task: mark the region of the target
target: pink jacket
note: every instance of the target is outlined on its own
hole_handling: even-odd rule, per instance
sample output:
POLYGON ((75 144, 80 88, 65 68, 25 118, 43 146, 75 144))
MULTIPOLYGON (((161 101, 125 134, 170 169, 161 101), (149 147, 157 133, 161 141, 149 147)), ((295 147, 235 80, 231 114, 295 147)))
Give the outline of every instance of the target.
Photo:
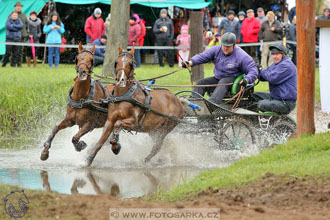
POLYGON ((132 46, 134 42, 135 47, 136 46, 139 46, 139 40, 138 40, 141 33, 141 32, 140 28, 141 29, 139 24, 135 22, 134 24, 130 24, 129 28, 128 43, 129 46, 132 46))
POLYGON ((88 17, 85 23, 85 25, 84 29, 86 34, 91 37, 90 43, 97 39, 101 38, 102 34, 106 33, 105 32, 105 27, 104 22, 102 18, 96 19, 93 15, 89 17, 88 17))
POLYGON ((241 34, 243 37, 243 42, 245 43, 249 43, 258 42, 258 35, 261 24, 257 18, 253 17, 253 18, 249 20, 246 17, 242 24, 241 29, 241 34))
MULTIPOLYGON (((179 46, 188 47, 190 47, 191 40, 191 36, 188 34, 181 34, 177 36, 176 44, 179 46)), ((179 49, 185 51, 190 50, 190 48, 187 48, 183 49, 179 49)))

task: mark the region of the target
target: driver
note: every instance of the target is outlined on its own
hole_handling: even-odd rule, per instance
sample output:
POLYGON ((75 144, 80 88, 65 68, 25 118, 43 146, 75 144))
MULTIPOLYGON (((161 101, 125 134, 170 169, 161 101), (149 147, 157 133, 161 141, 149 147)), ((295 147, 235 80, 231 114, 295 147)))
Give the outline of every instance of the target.
POLYGON ((260 81, 269 81, 269 87, 270 93, 262 92, 256 92, 252 95, 258 103, 258 109, 261 111, 266 111, 275 112, 281 114, 288 114, 294 109, 296 105, 297 93, 297 72, 296 67, 292 61, 286 57, 286 49, 281 43, 273 45, 269 48, 274 59, 274 63, 264 70, 261 70, 260 75, 260 81))
MULTIPOLYGON (((198 80, 196 85, 224 84, 233 83, 236 77, 244 73, 246 74, 240 83, 243 86, 253 83, 256 79, 258 74, 258 70, 256 65, 254 61, 251 56, 247 54, 244 50, 239 47, 235 46, 236 41, 236 37, 233 33, 227 32, 222 36, 221 40, 221 44, 213 47, 201 53, 195 55, 188 61, 183 62, 182 65, 185 68, 205 63, 212 61, 215 65, 214 70, 214 76, 198 80)), ((194 91, 204 96, 205 92, 212 94, 209 100, 210 101, 217 104, 221 104, 224 97, 227 92, 230 88, 230 86, 219 86, 215 87, 195 87, 194 91)), ((192 95, 192 97, 196 97, 196 95, 192 95)))

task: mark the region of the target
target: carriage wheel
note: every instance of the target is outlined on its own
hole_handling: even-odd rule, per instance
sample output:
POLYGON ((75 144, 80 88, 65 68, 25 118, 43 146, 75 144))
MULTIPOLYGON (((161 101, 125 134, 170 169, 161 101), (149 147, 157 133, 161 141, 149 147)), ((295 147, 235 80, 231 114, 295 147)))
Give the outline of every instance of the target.
POLYGON ((295 131, 296 131, 295 126, 287 121, 280 120, 276 122, 275 123, 272 127, 270 134, 274 144, 284 144, 295 131))
POLYGON ((255 144, 255 134, 252 128, 251 123, 246 120, 242 119, 234 119, 226 124, 220 131, 219 138, 219 149, 222 150, 243 150, 254 144, 255 144))

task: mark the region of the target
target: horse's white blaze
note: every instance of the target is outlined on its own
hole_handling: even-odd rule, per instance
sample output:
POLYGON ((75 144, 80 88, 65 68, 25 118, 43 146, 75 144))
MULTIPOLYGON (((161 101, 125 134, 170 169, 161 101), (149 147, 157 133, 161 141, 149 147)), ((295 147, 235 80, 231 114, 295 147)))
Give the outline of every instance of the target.
MULTIPOLYGON (((119 87, 126 87, 125 70, 124 72, 124 70, 120 70, 121 72, 119 80, 119 87)), ((126 63, 127 62, 123 62, 123 67, 121 68, 125 69, 126 63)), ((124 61, 124 57, 123 56, 122 61, 124 61)))

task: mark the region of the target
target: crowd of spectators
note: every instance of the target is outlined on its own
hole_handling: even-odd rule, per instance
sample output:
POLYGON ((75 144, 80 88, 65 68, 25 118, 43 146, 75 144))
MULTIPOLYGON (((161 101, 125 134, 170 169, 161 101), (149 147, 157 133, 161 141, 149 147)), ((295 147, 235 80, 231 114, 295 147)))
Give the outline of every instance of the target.
MULTIPOLYGON (((214 17, 211 17, 208 8, 203 9, 203 23, 204 39, 205 49, 210 48, 221 43, 221 36, 228 32, 235 33, 237 44, 246 43, 262 43, 255 46, 241 46, 254 60, 265 68, 273 63, 272 56, 270 57, 269 44, 262 44, 266 42, 281 40, 285 37, 289 40, 296 41, 296 7, 291 8, 288 16, 290 23, 284 24, 278 20, 276 12, 270 9, 265 11, 262 7, 255 9, 249 9, 245 11, 240 11, 236 14, 235 10, 228 10, 225 18, 217 11, 214 17), (257 16, 254 15, 256 10, 257 16)), ((48 20, 41 31, 41 21, 37 16, 36 11, 31 12, 28 19, 22 11, 23 6, 20 2, 16 2, 14 11, 10 14, 6 22, 6 42, 30 42, 39 43, 42 33, 46 35, 46 44, 63 44, 63 34, 66 30, 58 12, 54 11, 48 16, 48 20)), ((179 67, 181 65, 181 61, 188 60, 190 55, 190 49, 191 37, 189 33, 189 15, 188 10, 179 9, 179 15, 173 19, 170 18, 166 9, 162 9, 158 19, 153 23, 152 32, 155 38, 154 46, 172 46, 176 45, 180 47, 177 56, 179 67)), ((106 16, 106 22, 101 18, 102 10, 99 8, 95 8, 92 15, 87 18, 85 22, 84 29, 87 44, 106 45, 109 30, 111 15, 106 16)), ((30 67, 33 58, 33 66, 36 67, 38 57, 36 56, 38 47, 25 47, 13 45, 6 45, 6 52, 2 65, 4 68, 10 59, 11 67, 21 67, 23 58, 23 49, 26 55, 27 66, 30 67)), ((140 18, 138 14, 132 14, 130 20, 128 38, 128 45, 143 46, 146 33, 146 21, 140 18)), ((169 49, 156 49, 154 56, 159 66, 164 67, 164 58, 166 58, 170 67, 173 67, 175 62, 173 50, 169 49)), ((48 47, 48 61, 49 67, 53 66, 58 67, 60 60, 60 47, 48 47)), ((96 60, 95 64, 98 65, 102 64, 104 60, 105 49, 97 49, 96 60)), ((330 8, 325 8, 322 14, 315 19, 326 20, 330 20, 330 8)), ((134 54, 136 61, 136 67, 140 67, 141 63, 141 49, 136 49, 134 54)), ((296 65, 296 45, 289 42, 288 46, 292 51, 292 60, 296 65)))

